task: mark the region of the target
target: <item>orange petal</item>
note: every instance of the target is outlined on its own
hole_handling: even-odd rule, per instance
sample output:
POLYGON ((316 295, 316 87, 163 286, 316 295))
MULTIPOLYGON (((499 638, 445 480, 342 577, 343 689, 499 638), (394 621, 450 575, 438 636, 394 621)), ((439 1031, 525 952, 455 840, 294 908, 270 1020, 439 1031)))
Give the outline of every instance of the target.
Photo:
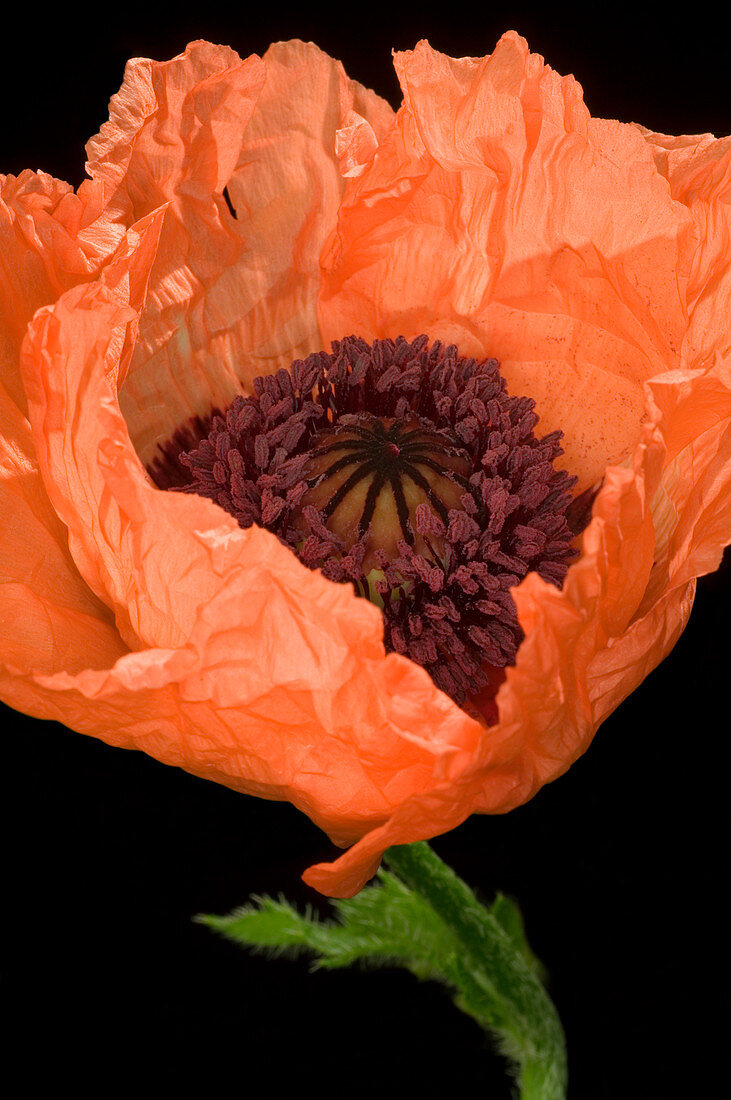
POLYGON ((687 584, 669 591, 657 602, 647 614, 635 620, 625 633, 616 638, 610 638, 606 647, 598 652, 589 668, 588 686, 594 719, 597 727, 629 696, 672 650, 686 625, 692 609, 696 585, 694 580, 687 584))
POLYGON ((25 172, 18 177, 0 176, 0 590, 0 662, 3 700, 21 709, 30 709, 32 676, 107 667, 126 651, 108 608, 96 598, 80 577, 68 548, 67 532, 47 499, 25 413, 28 406, 19 371, 19 353, 26 326, 38 308, 54 300, 64 290, 87 278, 101 265, 121 237, 122 229, 109 226, 103 218, 98 190, 92 187, 78 197, 70 186, 43 173, 25 172))
POLYGON ((88 278, 114 248, 123 234, 122 228, 109 224, 102 214, 101 195, 93 185, 77 196, 69 185, 40 172, 25 171, 17 177, 0 175, 0 380, 21 412, 26 412, 25 396, 18 372, 18 357, 26 326, 37 309, 53 301, 65 290, 88 278))
POLYGON ((481 748, 462 773, 402 805, 380 829, 369 834, 333 864, 318 864, 306 873, 305 880, 323 892, 337 896, 357 892, 387 846, 427 838, 454 827, 472 812, 505 812, 529 799, 543 784, 561 775, 588 746, 601 722, 628 696, 671 650, 688 620, 695 590, 695 577, 718 566, 723 547, 731 541, 731 391, 724 363, 704 372, 669 372, 649 382, 648 424, 631 466, 609 468, 583 540, 581 559, 570 569, 561 592, 531 574, 513 592, 526 636, 498 694, 499 725, 483 734, 481 748))
POLYGON ((405 98, 395 125, 363 173, 349 183, 331 246, 323 258, 324 278, 319 310, 322 335, 328 340, 354 331, 367 338, 419 334, 456 342, 463 354, 498 357, 511 392, 535 397, 543 430, 564 430, 565 465, 580 477, 580 489, 597 483, 607 465, 629 456, 640 435, 644 380, 673 366, 685 328, 684 285, 688 275, 679 251, 690 220, 685 208, 672 200, 645 141, 633 126, 590 118, 573 77, 560 78, 511 31, 485 59, 450 59, 421 42, 414 51, 394 55, 405 98))
POLYGON ((716 139, 711 135, 671 137, 651 132, 638 127, 654 157, 658 171, 666 179, 673 199, 687 208, 691 221, 684 242, 683 266, 690 271, 687 292, 689 322, 682 349, 683 366, 697 368, 709 362, 712 356, 728 357, 731 350, 731 333, 723 318, 727 318, 731 295, 731 261, 729 255, 729 231, 731 224, 729 197, 731 190, 731 137, 716 139))
POLYGON ((183 54, 164 64, 138 58, 128 64, 122 89, 112 100, 110 120, 88 145, 90 174, 103 186, 111 215, 128 225, 168 202, 159 251, 152 275, 151 294, 140 325, 140 336, 120 402, 138 452, 147 465, 155 458, 157 448, 192 417, 226 405, 256 375, 270 372, 322 346, 314 305, 319 286, 319 257, 326 235, 330 232, 344 185, 335 153, 335 135, 345 114, 355 108, 379 134, 389 125, 393 113, 385 102, 345 76, 342 66, 311 44, 295 41, 273 45, 262 60, 255 55, 243 61, 231 49, 194 41, 183 54))
POLYGON ((694 578, 715 570, 720 563, 724 547, 731 542, 731 362, 729 358, 706 371, 686 372, 679 371, 651 380, 652 412, 668 445, 668 457, 654 506, 658 534, 655 573, 643 604, 646 609, 661 590, 684 585, 694 578))
POLYGON ((335 152, 339 162, 341 174, 345 177, 354 177, 362 174, 368 164, 372 159, 378 147, 378 140, 370 123, 355 111, 348 111, 343 120, 343 125, 336 133, 335 152))
POLYGON ((652 419, 659 425, 667 450, 666 466, 655 507, 658 542, 655 576, 645 602, 648 606, 659 588, 685 583, 718 567, 724 546, 731 542, 731 327, 728 320, 731 315, 731 137, 716 139, 711 135, 672 137, 643 131, 660 171, 667 180, 673 198, 688 208, 693 226, 684 243, 690 274, 688 289, 688 325, 680 353, 680 369, 650 380, 648 398, 652 419))
POLYGON ((150 262, 149 245, 157 227, 153 217, 129 233, 127 244, 97 283, 72 290, 33 319, 24 347, 23 368, 32 425, 44 480, 55 509, 68 526, 71 551, 82 575, 114 610, 118 627, 134 653, 109 673, 42 680, 44 690, 70 700, 68 723, 108 739, 107 720, 137 745, 140 715, 151 706, 139 746, 196 773, 264 797, 292 800, 341 843, 351 842, 410 796, 460 769, 473 755, 481 727, 437 690, 426 672, 398 655, 383 656, 381 616, 375 607, 302 565, 275 537, 257 528, 244 531, 220 508, 197 497, 161 492, 152 486, 139 463, 117 403, 116 387, 121 377, 141 291, 150 262), (162 693, 140 704, 135 694, 138 672, 145 692, 150 683, 162 693), (98 704, 112 692, 113 708, 129 706, 130 722, 98 704), (162 709, 167 714, 160 742, 150 732, 162 709))
MULTIPOLYGON (((592 166, 607 169, 602 143, 614 127, 619 171, 631 173, 639 190, 636 214, 645 205, 649 238, 614 255, 598 225, 587 232, 609 283, 618 288, 618 325, 600 319, 600 334, 609 347, 625 325, 628 301, 639 324, 647 323, 644 370, 632 368, 638 383, 647 378, 644 431, 628 405, 623 439, 641 438, 631 466, 609 468, 583 540, 582 554, 559 593, 532 574, 514 592, 526 637, 498 695, 500 725, 483 735, 481 750, 461 775, 403 804, 388 820, 332 864, 317 864, 304 876, 312 886, 335 896, 357 892, 387 846, 433 836, 455 826, 471 812, 505 812, 530 797, 540 785, 560 775, 589 743, 599 725, 673 647, 690 614, 697 575, 717 565, 724 545, 730 541, 731 441, 729 437, 728 332, 728 169, 728 143, 713 149, 706 140, 680 139, 678 156, 691 157, 697 171, 671 177, 671 202, 625 126, 592 123, 586 127, 592 166), (642 307, 635 294, 654 284, 669 311, 665 337, 657 310, 642 307), (671 286, 676 268, 682 275, 675 292, 671 286), (677 201, 689 208, 690 217, 677 211, 677 201), (658 271, 642 270, 648 258, 658 271), (695 369, 676 370, 684 360, 695 369)), ((326 268, 321 323, 347 331, 356 312, 370 319, 366 334, 441 332, 420 322, 431 308, 428 279, 445 288, 446 336, 469 348, 469 328, 453 309, 454 292, 474 284, 468 273, 452 282, 439 250, 445 248, 452 264, 466 261, 452 250, 450 217, 474 241, 476 224, 488 227, 481 240, 491 243, 489 218, 481 217, 494 192, 510 194, 511 171, 529 188, 531 162, 546 135, 560 147, 560 120, 544 110, 551 96, 543 96, 542 121, 505 111, 505 95, 525 107, 527 95, 546 82, 540 59, 526 58, 512 35, 488 81, 490 62, 438 60, 436 75, 424 47, 404 62, 406 101, 394 132, 347 195, 326 268), (412 267, 414 291, 403 280, 399 299, 390 293, 418 248, 402 242, 412 233, 439 269, 412 267), (460 105, 442 129, 438 112, 428 116, 425 80, 460 105), (523 163, 512 153, 531 123, 533 142, 523 163), (451 207, 439 206, 438 194, 451 196, 451 207), (489 86, 483 89, 474 75, 477 68, 489 86), (391 271, 381 259, 394 254, 391 271), (438 177, 429 156, 443 169, 438 177)), ((482 334, 507 335, 501 319, 506 249, 513 253, 531 232, 518 195, 495 216, 495 245, 486 276, 495 280, 478 302, 474 353, 506 355, 482 334)), ((538 316, 527 315, 520 339, 528 348, 557 289, 550 280, 533 282, 543 260, 515 266, 514 301, 535 290, 538 316)), ((568 236, 573 227, 566 215, 577 176, 576 164, 550 207, 548 231, 539 214, 535 223, 549 245, 556 228, 568 236)), ((554 268, 579 324, 599 320, 584 308, 580 270, 554 268)), ((596 390, 595 361, 584 356, 592 334, 579 329, 574 372, 596 390)), ((597 392, 602 403, 622 392, 615 378, 597 392)), ((544 385, 556 382, 551 357, 544 357, 544 385)), ((585 412, 584 433, 593 430, 594 404, 589 398, 585 412)), ((557 100, 577 107, 570 82, 557 100)), ((567 465, 579 473, 578 452, 568 446, 567 465)), ((538 390, 525 385, 545 414, 538 390)), ((550 157, 543 182, 553 185, 550 157)), ((560 382, 555 393, 560 403, 567 393, 560 382)), ((543 91, 559 92, 555 81, 543 91)), ((571 144, 561 151, 571 161, 571 144)), ((536 236, 536 256, 544 248, 536 236)))
POLYGON ((598 726, 592 707, 588 681, 592 662, 605 648, 612 633, 622 634, 639 602, 651 568, 654 541, 652 519, 646 496, 646 476, 656 476, 656 444, 644 443, 637 451, 633 469, 609 468, 605 485, 596 501, 593 519, 585 534, 582 558, 570 569, 562 591, 531 574, 513 592, 525 638, 498 694, 499 724, 483 732, 477 752, 459 773, 405 801, 380 828, 368 834, 333 864, 319 864, 307 870, 304 880, 324 893, 341 897, 358 891, 387 846, 430 838, 456 826, 473 812, 506 812, 530 799, 543 784, 561 775, 587 747, 598 726))
POLYGON ((2 698, 11 705, 25 710, 26 678, 33 674, 52 674, 62 670, 72 673, 88 668, 102 668, 113 663, 126 651, 107 608, 97 600, 79 576, 68 549, 66 530, 49 504, 37 467, 29 427, 4 387, 0 384, 0 662, 4 683, 2 698))

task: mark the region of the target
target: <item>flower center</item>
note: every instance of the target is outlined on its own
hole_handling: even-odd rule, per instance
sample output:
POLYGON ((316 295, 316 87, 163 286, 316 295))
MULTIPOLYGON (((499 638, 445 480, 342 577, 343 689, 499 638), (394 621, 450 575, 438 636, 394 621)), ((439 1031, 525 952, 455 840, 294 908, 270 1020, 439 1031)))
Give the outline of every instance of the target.
MULTIPOLYGON (((314 443, 304 471, 308 487, 299 508, 315 507, 328 529, 340 538, 346 552, 362 539, 365 549, 362 566, 365 572, 377 567, 376 550, 380 549, 390 558, 398 557, 398 543, 402 539, 419 554, 425 553, 428 546, 416 527, 415 516, 418 505, 423 504, 446 525, 450 508, 460 508, 460 498, 469 487, 468 475, 472 472, 472 464, 457 440, 414 417, 403 419, 374 417, 364 413, 353 422, 322 434, 314 443)), ((435 539, 437 552, 443 551, 443 539, 435 539)))
POLYGON ((459 356, 457 349, 421 336, 412 341, 344 339, 274 375, 256 378, 253 393, 177 432, 148 471, 160 487, 204 495, 230 512, 244 528, 256 523, 270 530, 310 568, 318 568, 330 580, 352 584, 357 594, 375 601, 383 613, 385 646, 425 666, 437 685, 467 710, 488 714, 501 670, 513 663, 523 636, 510 590, 530 571, 559 586, 573 557, 576 528, 569 525, 574 478, 555 466, 561 432, 536 437, 537 417, 532 399, 509 395, 495 359, 479 361, 459 356))

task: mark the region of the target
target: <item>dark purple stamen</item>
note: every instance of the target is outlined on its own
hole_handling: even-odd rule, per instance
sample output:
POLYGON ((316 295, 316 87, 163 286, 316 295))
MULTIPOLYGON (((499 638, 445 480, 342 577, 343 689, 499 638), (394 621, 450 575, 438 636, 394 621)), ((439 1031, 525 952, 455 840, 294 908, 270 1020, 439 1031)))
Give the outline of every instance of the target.
POLYGON ((222 415, 220 410, 216 408, 206 416, 194 416, 176 430, 171 438, 158 445, 157 452, 147 468, 149 475, 157 486, 162 489, 178 489, 192 483, 193 477, 188 467, 181 463, 180 455, 197 447, 201 441, 206 438, 211 430, 214 418, 222 415))
POLYGON ((166 452, 166 463, 177 462, 182 490, 209 497, 235 516, 242 527, 258 524, 271 530, 311 568, 318 568, 331 580, 352 583, 357 593, 382 603, 386 647, 423 664, 439 687, 464 706, 494 680, 494 670, 513 663, 522 635, 510 590, 530 571, 559 586, 575 553, 567 517, 575 478, 556 468, 561 432, 535 437, 536 416, 532 399, 508 395, 497 361, 462 358, 454 347, 420 338, 374 341, 372 345, 355 336, 333 343, 332 353, 318 352, 273 375, 255 379, 253 396, 237 397, 224 413, 213 415, 208 435, 185 453, 166 452))

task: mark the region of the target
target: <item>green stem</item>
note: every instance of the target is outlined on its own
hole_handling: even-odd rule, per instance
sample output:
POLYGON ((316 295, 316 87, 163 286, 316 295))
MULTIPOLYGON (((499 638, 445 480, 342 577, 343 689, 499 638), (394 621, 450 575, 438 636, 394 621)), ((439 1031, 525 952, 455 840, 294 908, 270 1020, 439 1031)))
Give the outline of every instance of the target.
POLYGON ((497 1031, 502 1038, 505 1051, 517 1064, 521 1100, 565 1100, 567 1073, 564 1034, 557 1012, 534 969, 504 927, 478 900, 471 889, 446 865, 425 842, 389 848, 385 857, 389 866, 407 886, 426 901, 452 931, 464 949, 463 958, 455 960, 458 985, 462 993, 461 1006, 489 1031, 497 1031))

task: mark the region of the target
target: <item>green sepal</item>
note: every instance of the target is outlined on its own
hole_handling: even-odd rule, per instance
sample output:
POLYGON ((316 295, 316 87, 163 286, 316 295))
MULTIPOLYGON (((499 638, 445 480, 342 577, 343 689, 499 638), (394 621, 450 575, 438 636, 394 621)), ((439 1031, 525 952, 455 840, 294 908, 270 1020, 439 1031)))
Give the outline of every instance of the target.
POLYGON ((534 971, 537 977, 544 983, 547 978, 547 972, 545 967, 533 952, 526 938, 523 916, 516 902, 506 895, 498 893, 494 902, 489 908, 490 913, 499 923, 523 958, 534 971))
POLYGON ((283 898, 253 897, 253 904, 238 908, 226 916, 199 915, 195 919, 240 945, 278 955, 314 954, 313 969, 336 969, 359 963, 371 966, 401 965, 422 979, 445 980, 444 967, 449 954, 454 950, 454 942, 449 930, 423 899, 403 885, 393 874, 381 868, 377 876, 377 883, 364 889, 353 899, 333 899, 336 921, 323 921, 309 908, 302 914, 283 898))

